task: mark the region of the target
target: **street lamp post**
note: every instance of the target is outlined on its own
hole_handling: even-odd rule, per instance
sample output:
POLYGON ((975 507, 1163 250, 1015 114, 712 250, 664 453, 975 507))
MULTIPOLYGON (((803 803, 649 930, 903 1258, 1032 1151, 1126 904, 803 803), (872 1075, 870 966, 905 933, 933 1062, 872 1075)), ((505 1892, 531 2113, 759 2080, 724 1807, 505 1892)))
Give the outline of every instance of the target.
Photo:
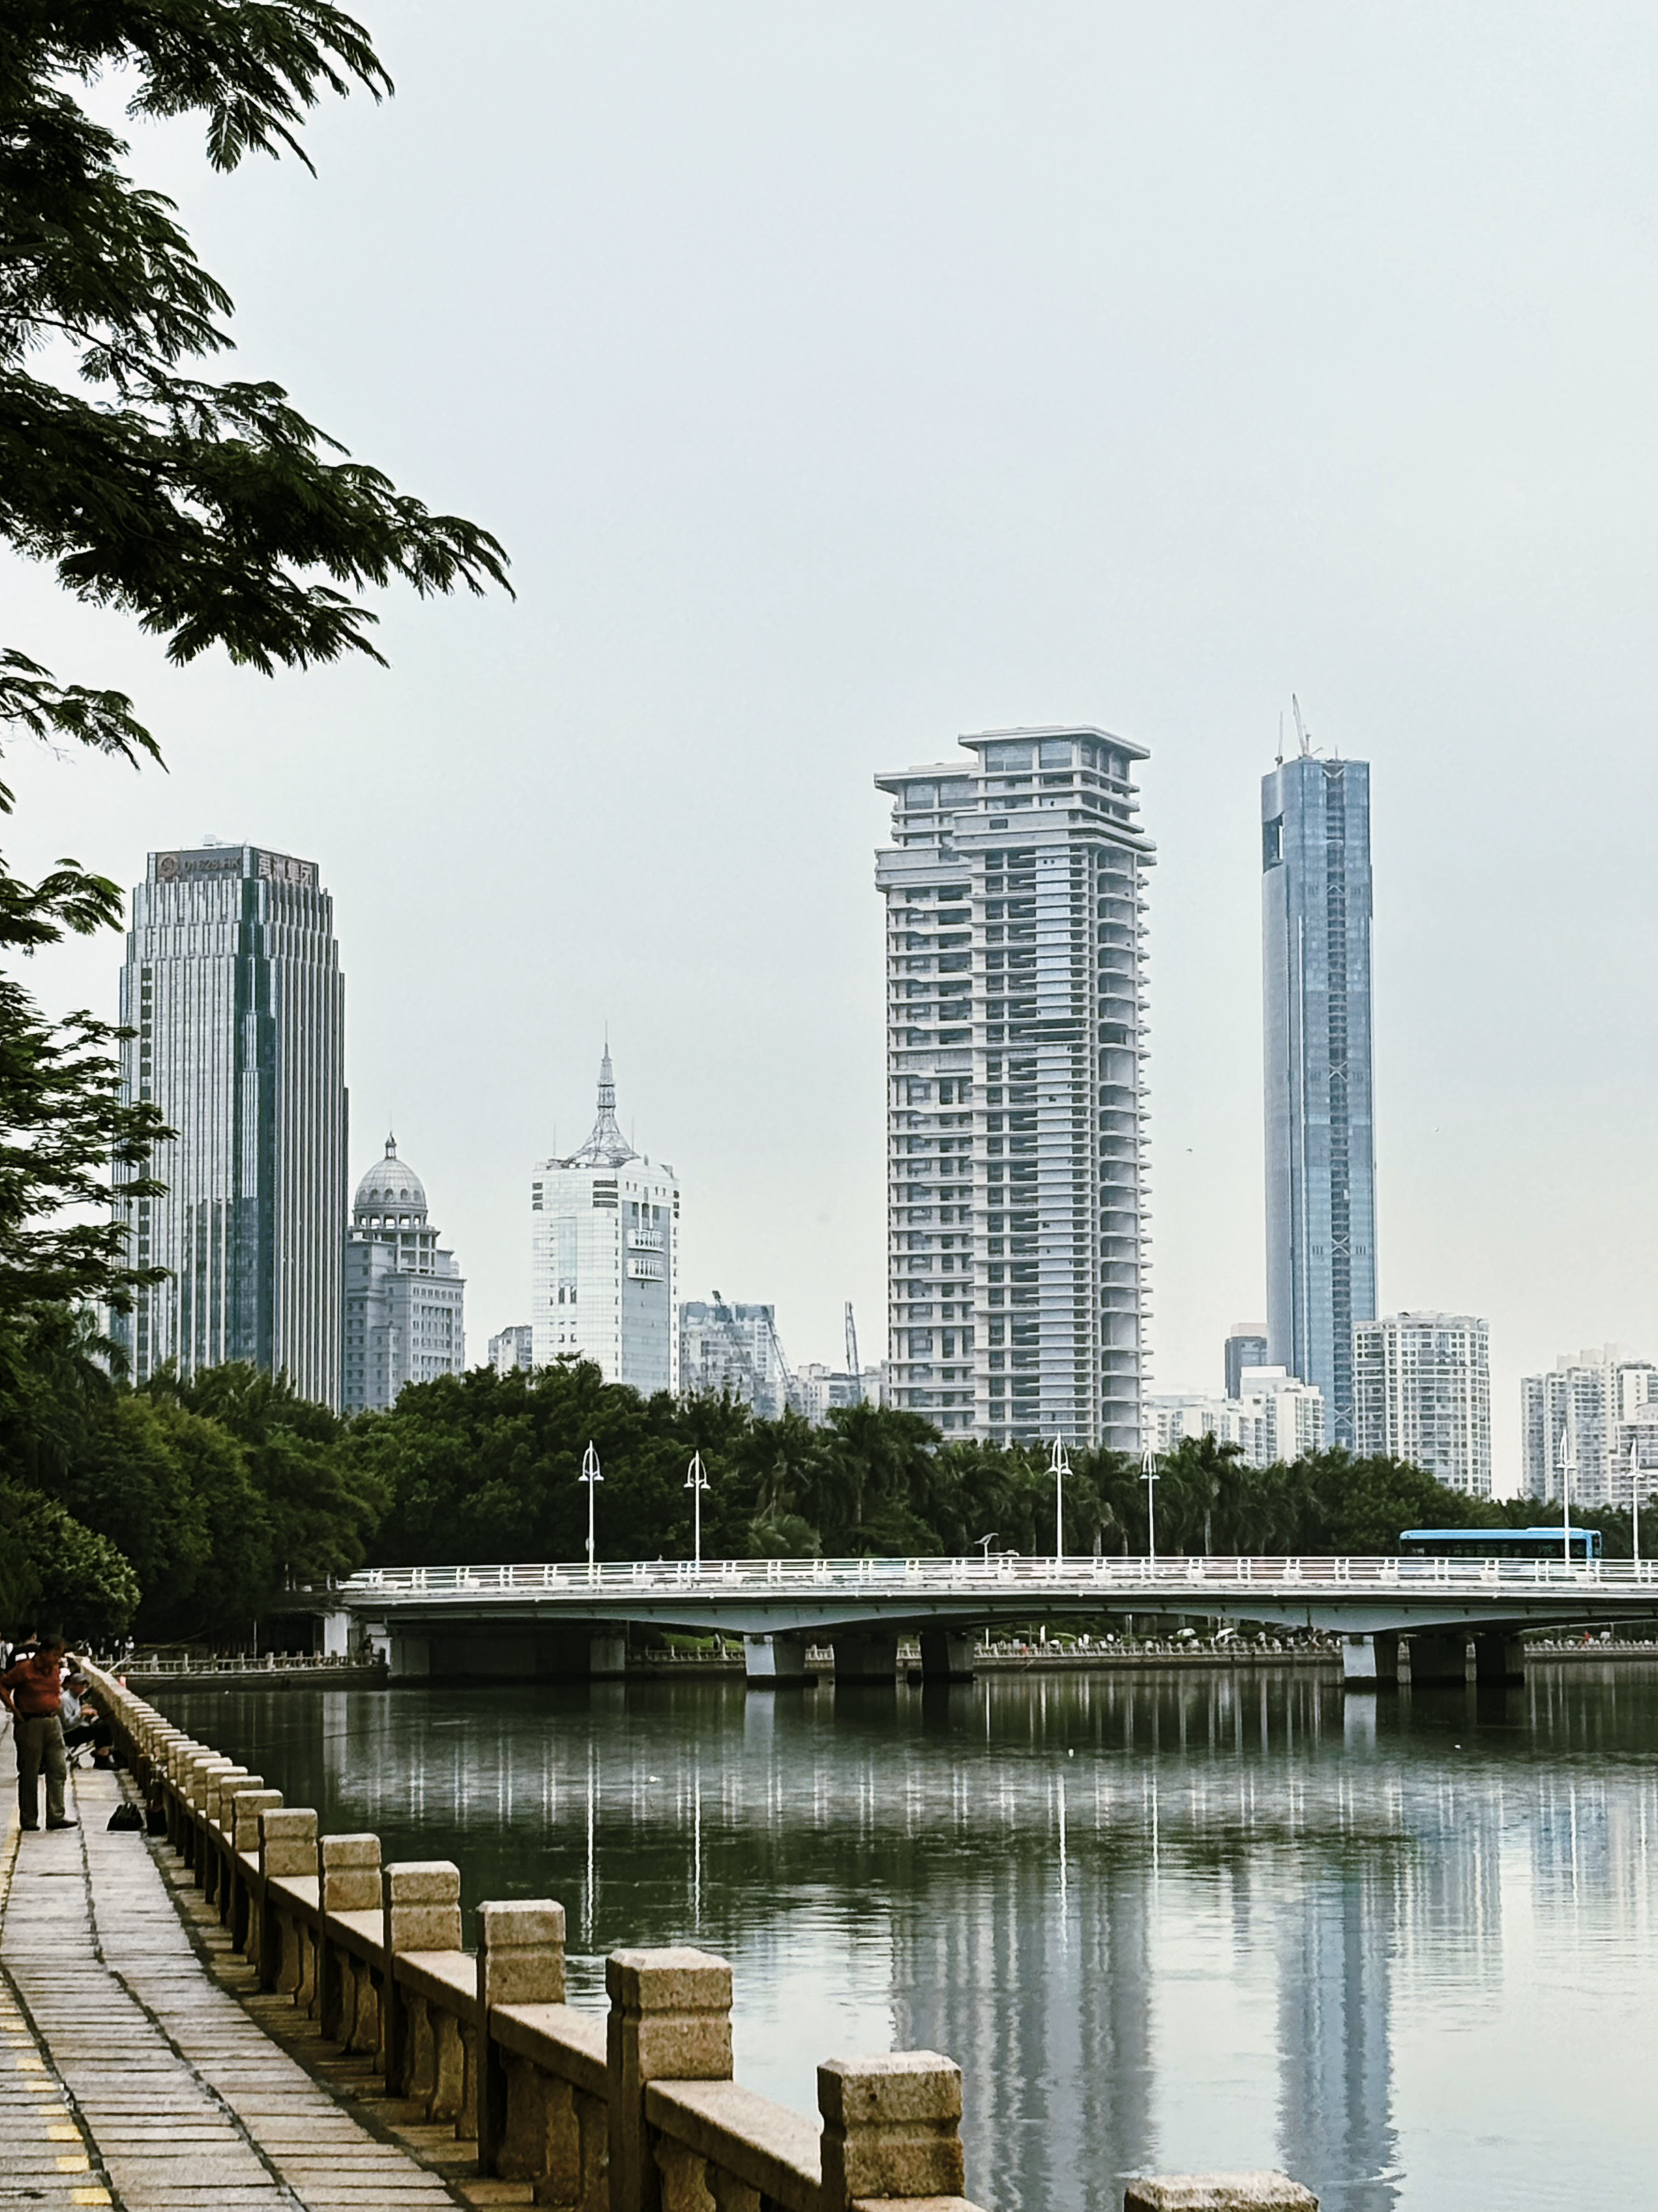
POLYGON ((1558 1463, 1562 1486, 1564 1559, 1569 1565, 1571 1559, 1570 1480, 1576 1463, 1576 1441, 1571 1405, 1569 1400, 1563 1428, 1558 1463))
POLYGON ((1061 1563, 1065 1556, 1063 1518, 1063 1486, 1065 1479, 1071 1472, 1062 1440, 1056 1435, 1052 1448, 1049 1470, 1055 1480, 1055 1559, 1061 1563))
POLYGON ((694 1453, 689 1463, 684 1486, 692 1492, 694 1513, 694 1553, 695 1572, 700 1577, 701 1564, 701 1501, 702 1494, 711 1490, 711 1485, 706 1475, 699 1450, 694 1453))
POLYGON ((1641 1472, 1638 1440, 1632 1438, 1631 1447, 1632 1534, 1632 1554, 1634 1562, 1638 1565, 1641 1558, 1640 1543, 1640 1491, 1641 1472))
POLYGON ((596 1488, 604 1480, 594 1443, 590 1440, 583 1459, 580 1482, 588 1489, 588 1529, 586 1541, 586 1552, 590 1582, 596 1580, 596 1488))
POLYGON ((1155 1524, 1155 1493, 1152 1486, 1158 1479, 1156 1451, 1147 1446, 1142 1455, 1142 1478, 1147 1487, 1148 1518, 1148 1558, 1154 1562, 1156 1558, 1155 1524))

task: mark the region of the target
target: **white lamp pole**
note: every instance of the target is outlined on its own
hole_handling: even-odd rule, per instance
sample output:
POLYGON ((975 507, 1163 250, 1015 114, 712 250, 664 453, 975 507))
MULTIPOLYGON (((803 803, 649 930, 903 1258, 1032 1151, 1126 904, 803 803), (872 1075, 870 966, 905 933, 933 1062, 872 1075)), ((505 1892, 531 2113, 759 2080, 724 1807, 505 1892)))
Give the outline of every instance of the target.
POLYGON ((1576 1463, 1575 1433, 1571 1402, 1569 1398, 1562 1433, 1559 1462, 1562 1486, 1563 1510, 1563 1541, 1564 1559, 1569 1565, 1571 1558, 1570 1490, 1571 1475, 1576 1463))
POLYGON ((590 1582, 596 1579, 596 1488, 604 1480, 594 1443, 590 1440, 583 1459, 580 1482, 588 1488, 588 1528, 586 1548, 590 1582))
POLYGON ((1154 1484, 1158 1479, 1156 1451, 1147 1446, 1142 1455, 1142 1478, 1147 1486, 1148 1520, 1148 1558, 1156 1561, 1154 1484))
POLYGON ((1050 1460, 1050 1471, 1055 1480, 1055 1511, 1056 1515, 1055 1559, 1061 1562, 1065 1555, 1063 1519, 1063 1481, 1071 1471, 1062 1441, 1057 1435, 1054 1440, 1050 1460))
POLYGON ((1632 1553, 1634 1562, 1638 1565, 1641 1558, 1640 1541, 1640 1488, 1641 1473, 1638 1440, 1632 1438, 1631 1448, 1632 1532, 1632 1553))
POLYGON ((706 1475, 701 1456, 698 1451, 694 1453, 689 1467, 684 1486, 692 1492, 694 1510, 694 1559, 695 1573, 700 1577, 701 1564, 701 1496, 712 1488, 706 1475))

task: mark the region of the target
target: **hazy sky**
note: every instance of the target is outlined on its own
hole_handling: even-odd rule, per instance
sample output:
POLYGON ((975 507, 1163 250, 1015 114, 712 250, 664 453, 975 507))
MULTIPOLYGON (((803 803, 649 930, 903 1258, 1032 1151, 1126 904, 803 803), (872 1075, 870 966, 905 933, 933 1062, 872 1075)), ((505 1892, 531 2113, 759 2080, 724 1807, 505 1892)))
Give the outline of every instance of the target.
MULTIPOLYGON (((1096 721, 1150 746, 1142 799, 1151 836, 1156 1387, 1218 1387, 1221 1335, 1262 1306, 1257 788, 1293 688, 1320 743, 1373 762, 1380 1273, 1382 1305, 1475 1309, 1491 1321, 1499 1486, 1513 1474, 1519 1374, 1562 1349, 1616 1336, 1658 1357, 1654 681, 1655 27, 1634 0, 1114 4, 1113 0, 652 5, 364 3, 398 97, 332 105, 310 134, 319 180, 290 162, 212 178, 193 127, 137 131, 146 179, 172 191, 239 307, 234 374, 276 377, 322 424, 422 497, 493 526, 513 555, 517 604, 385 603, 381 641, 393 663, 264 680, 216 661, 173 675, 125 622, 59 605, 43 574, 5 569, 8 636, 71 678, 130 688, 164 738, 171 774, 17 752, 9 851, 27 866, 66 851, 131 884, 148 849, 220 835, 314 856, 334 896, 346 967, 355 1178, 392 1121, 467 1273, 470 1346, 527 1311, 529 1163, 584 1135, 608 1022, 625 1126, 683 1180, 682 1293, 774 1300, 791 1358, 839 1357, 841 1301, 854 1297, 866 1352, 884 1348, 882 935, 871 857, 886 827, 872 772, 941 756, 961 731, 1025 721, 1096 721)), ((113 939, 35 964, 48 999, 114 1007, 113 939)))

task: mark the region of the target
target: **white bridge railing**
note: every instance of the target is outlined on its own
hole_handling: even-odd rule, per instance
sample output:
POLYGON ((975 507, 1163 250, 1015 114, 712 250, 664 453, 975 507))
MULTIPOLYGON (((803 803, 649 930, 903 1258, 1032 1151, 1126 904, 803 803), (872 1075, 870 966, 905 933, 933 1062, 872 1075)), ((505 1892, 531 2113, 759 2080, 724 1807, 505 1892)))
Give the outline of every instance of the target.
POLYGON ((539 1594, 581 1599, 705 1596, 712 1602, 744 1596, 981 1597, 998 1599, 1149 1591, 1181 1595, 1384 1590, 1397 1595, 1448 1587, 1467 1590, 1603 1592, 1609 1596, 1658 1589, 1658 1560, 1571 1562, 1558 1559, 1474 1560, 1380 1557, 1246 1557, 1201 1555, 1159 1558, 1108 1556, 1055 1559, 1011 1556, 962 1559, 783 1559, 718 1561, 576 1562, 370 1568, 337 1586, 346 1598, 410 1595, 465 1598, 539 1594))

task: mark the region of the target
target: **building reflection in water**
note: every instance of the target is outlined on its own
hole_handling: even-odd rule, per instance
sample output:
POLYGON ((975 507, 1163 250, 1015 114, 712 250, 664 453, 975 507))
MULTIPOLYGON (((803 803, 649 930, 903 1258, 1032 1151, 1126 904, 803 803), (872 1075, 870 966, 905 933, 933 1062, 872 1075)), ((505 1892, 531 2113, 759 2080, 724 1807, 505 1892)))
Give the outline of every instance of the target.
MULTIPOLYGON (((1357 1705, 1309 1674, 991 1677, 969 1688, 750 1696, 726 1684, 177 1698, 179 1718, 320 1810, 325 1826, 379 1830, 388 1856, 454 1856, 469 1895, 558 1895, 569 1911, 573 1996, 602 2002, 602 1954, 618 1944, 695 1940, 731 1957, 738 1972, 739 2073, 753 2087, 810 2110, 817 2059, 859 2048, 935 2047, 963 2065, 971 2190, 1005 2212, 1107 2212, 1133 2171, 1280 2165, 1315 2188, 1329 2212, 1381 2212, 1458 2154, 1432 2126, 1401 2118, 1400 2021, 1453 2024, 1446 2065, 1470 2065, 1484 2026, 1535 2037, 1524 1976, 1504 1972, 1515 1945, 1549 1965, 1555 2013, 1595 2002, 1577 1967, 1600 1947, 1648 1957, 1657 1672, 1549 1671, 1491 1705, 1449 1691, 1357 1705)), ((1486 2160, 1482 2205, 1525 2204, 1486 2160)), ((1469 2074, 1461 2089, 1470 2109, 1503 2096, 1502 2082, 1469 2074)))

